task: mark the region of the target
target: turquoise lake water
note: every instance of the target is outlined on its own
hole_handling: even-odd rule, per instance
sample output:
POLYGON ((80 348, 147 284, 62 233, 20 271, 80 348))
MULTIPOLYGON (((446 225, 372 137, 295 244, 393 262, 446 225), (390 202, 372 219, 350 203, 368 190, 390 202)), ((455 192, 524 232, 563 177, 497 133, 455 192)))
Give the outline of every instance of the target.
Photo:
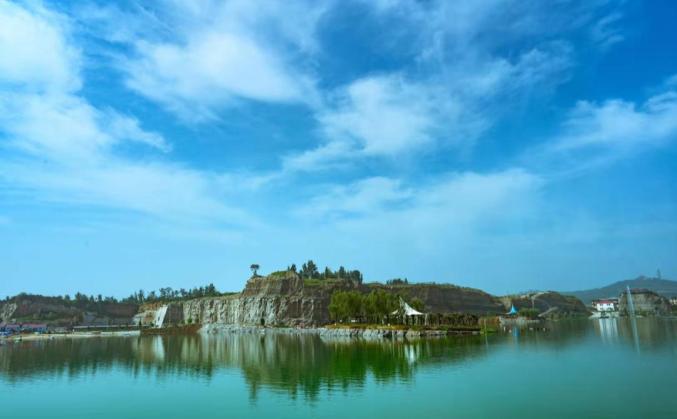
POLYGON ((15 418, 295 418, 309 417, 392 418, 540 418, 606 417, 613 418, 677 418, 677 320, 638 319, 635 328, 628 319, 551 323, 547 332, 509 331, 492 335, 431 340, 373 342, 327 339, 314 335, 291 335, 278 333, 156 337, 67 339, 9 343, 0 347, 0 417, 15 418))

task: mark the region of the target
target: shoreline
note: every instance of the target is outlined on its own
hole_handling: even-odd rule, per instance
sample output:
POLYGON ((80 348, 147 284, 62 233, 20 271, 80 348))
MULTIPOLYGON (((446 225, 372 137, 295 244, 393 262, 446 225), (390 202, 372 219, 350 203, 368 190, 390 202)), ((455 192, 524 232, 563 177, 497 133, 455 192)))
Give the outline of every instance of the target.
POLYGON ((232 333, 255 334, 277 333, 284 334, 315 334, 321 337, 344 338, 381 339, 404 339, 435 338, 451 336, 461 336, 480 335, 482 330, 452 330, 432 329, 426 330, 379 328, 335 327, 271 327, 207 324, 199 329, 197 333, 206 334, 225 334, 232 333))
POLYGON ((58 333, 44 334, 35 333, 33 334, 22 334, 3 337, 1 341, 6 342, 39 341, 37 340, 65 339, 77 339, 84 338, 107 337, 125 337, 140 336, 140 331, 118 331, 98 332, 88 331, 86 332, 58 333))
POLYGON ((217 324, 212 323, 196 328, 169 327, 155 329, 127 331, 88 331, 65 333, 39 334, 29 334, 15 335, 1 338, 0 343, 11 342, 36 341, 58 339, 78 339, 102 337, 127 337, 185 335, 197 334, 208 335, 231 334, 261 334, 274 333, 292 335, 317 335, 328 338, 371 339, 405 339, 438 338, 450 336, 470 336, 483 334, 481 329, 456 330, 430 329, 421 330, 380 327, 369 328, 365 327, 269 327, 217 324))

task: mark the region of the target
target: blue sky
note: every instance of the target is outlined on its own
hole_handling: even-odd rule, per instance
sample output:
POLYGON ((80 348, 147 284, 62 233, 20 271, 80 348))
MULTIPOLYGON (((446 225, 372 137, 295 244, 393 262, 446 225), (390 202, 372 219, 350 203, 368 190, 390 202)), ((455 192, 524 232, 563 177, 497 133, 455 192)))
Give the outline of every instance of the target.
POLYGON ((321 266, 359 268, 368 281, 402 277, 415 281, 451 282, 500 294, 530 289, 578 290, 661 270, 664 277, 677 278, 677 9, 671 1, 576 1, 538 2, 486 0, 467 2, 385 0, 377 1, 304 1, 0 2, 0 296, 24 291, 51 294, 82 292, 123 296, 138 288, 189 287, 212 282, 221 290, 240 290, 254 261, 268 272, 312 258, 321 266))

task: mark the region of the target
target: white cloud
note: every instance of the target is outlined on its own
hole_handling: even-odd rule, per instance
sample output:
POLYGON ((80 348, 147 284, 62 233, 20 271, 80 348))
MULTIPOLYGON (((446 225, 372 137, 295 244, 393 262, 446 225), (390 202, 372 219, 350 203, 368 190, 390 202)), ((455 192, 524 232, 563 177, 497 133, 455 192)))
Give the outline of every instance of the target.
MULTIPOLYGON (((453 124, 459 117, 460 112, 454 98, 443 99, 428 85, 409 82, 396 73, 359 79, 336 91, 326 105, 317 111, 317 119, 319 123, 323 143, 316 148, 296 154, 286 156, 283 162, 285 171, 304 171, 323 170, 344 166, 348 161, 370 157, 381 157, 392 158, 411 151, 416 151, 435 142, 435 134, 439 134, 439 126, 441 119, 445 119, 447 124, 453 124)), ((467 121, 463 126, 469 126, 471 122, 467 121)))
MULTIPOLYGON (((305 54, 315 51, 317 47, 314 36, 315 26, 327 7, 322 3, 290 2, 283 5, 278 2, 258 3, 237 0, 225 2, 174 2, 164 13, 160 13, 161 24, 172 26, 171 40, 142 37, 132 43, 137 57, 123 60, 122 65, 127 75, 129 87, 166 107, 186 119, 214 118, 217 110, 243 99, 265 102, 314 104, 317 100, 312 78, 308 73, 300 70, 297 63, 305 54)), ((129 37, 115 36, 130 43, 129 37)))
MULTIPOLYGON (((426 5, 409 1, 366 2, 378 12, 368 18, 392 19, 393 32, 381 35, 383 39, 397 38, 414 51, 421 51, 411 72, 406 69, 389 74, 363 76, 341 87, 320 87, 313 75, 321 58, 332 54, 331 46, 320 45, 316 32, 323 17, 328 16, 337 2, 261 2, 232 1, 170 2, 155 13, 135 13, 127 31, 104 24, 115 41, 131 44, 136 56, 122 60, 128 86, 188 120, 216 119, 224 107, 235 106, 246 100, 284 104, 294 103, 310 106, 324 135, 317 147, 283 158, 284 170, 312 170, 346 164, 347 160, 374 157, 396 157, 408 152, 439 146, 468 147, 501 118, 510 112, 510 105, 524 95, 543 94, 567 79, 572 60, 571 45, 550 36, 548 40, 507 54, 497 52, 505 37, 515 41, 538 34, 564 33, 574 25, 561 18, 551 26, 541 23, 547 11, 544 7, 509 1, 483 1, 470 4, 431 3, 426 5), (140 29, 139 14, 152 29, 140 29), (506 13, 516 19, 505 19, 506 13)), ((106 22, 106 14, 120 22, 120 11, 105 13, 90 10, 86 15, 91 21, 106 22)), ((384 42, 382 54, 389 54, 388 45, 398 49, 400 42, 384 42)))
POLYGON ((338 141, 331 141, 317 148, 305 151, 299 154, 291 155, 286 156, 283 161, 283 172, 306 171, 310 171, 317 170, 321 168, 327 169, 341 167, 341 162, 351 155, 357 154, 352 145, 346 142, 338 141))
POLYGON ((38 170, 33 166, 22 164, 5 164, 3 167, 5 174, 13 183, 38 192, 43 200, 58 203, 99 206, 107 208, 131 211, 152 216, 157 218, 179 222, 192 222, 199 221, 226 222, 233 227, 241 227, 245 225, 252 225, 256 222, 244 212, 229 207, 224 203, 228 197, 228 190, 216 175, 211 176, 202 172, 164 163, 137 163, 108 157, 99 164, 82 167, 59 163, 45 164, 38 170))
MULTIPOLYGON (((339 255, 349 255, 355 264, 371 270, 378 266, 381 273, 401 274, 408 271, 419 280, 439 280, 439 271, 445 280, 460 281, 458 274, 470 264, 490 263, 488 259, 502 253, 496 250, 497 245, 527 240, 531 236, 528 226, 538 223, 542 215, 542 201, 540 195, 544 182, 539 176, 520 169, 513 169, 500 172, 486 173, 467 172, 451 173, 425 183, 409 184, 403 180, 379 177, 361 180, 349 185, 322 189, 315 198, 298 204, 296 230, 312 232, 313 239, 322 238, 311 252, 315 258, 341 263, 339 255), (438 268, 425 269, 425 273, 421 273, 421 264, 438 268), (397 267, 391 270, 394 260, 397 267)), ((302 249, 308 235, 297 238, 302 249)), ((463 279, 471 281, 482 269, 463 279)), ((508 252, 509 246, 502 249, 508 252)))
POLYGON ((442 137, 447 144, 466 141, 484 128, 479 119, 462 109, 457 97, 445 95, 443 88, 435 90, 431 83, 414 83, 397 74, 387 74, 359 79, 336 91, 322 108, 316 111, 323 143, 316 148, 284 157, 284 170, 295 170, 308 171, 345 166, 347 162, 371 157, 395 158, 409 152, 418 152, 425 148, 434 146, 442 137))
POLYGON ((171 148, 160 134, 145 131, 139 127, 139 122, 133 118, 121 115, 111 110, 103 112, 92 106, 79 96, 68 94, 7 93, 0 98, 0 128, 9 135, 11 145, 33 155, 90 164, 98 161, 101 153, 126 140, 143 143, 167 152, 171 148))
POLYGON ((67 91, 79 88, 80 82, 77 70, 79 59, 79 53, 77 49, 68 44, 68 33, 65 19, 38 6, 28 10, 8 1, 0 1, 0 76, 0 82, 40 91, 50 90, 67 91))
POLYGON ((333 141, 349 142, 356 141, 364 155, 393 155, 422 145, 431 141, 430 131, 434 129, 436 121, 434 115, 436 111, 425 87, 407 83, 398 76, 383 76, 355 80, 342 94, 336 109, 319 115, 320 122, 328 137, 333 141))
POLYGON ((522 165, 554 177, 569 177, 608 165, 621 159, 631 157, 643 152, 661 147, 677 140, 677 86, 672 83, 673 76, 655 90, 653 95, 642 102, 636 102, 620 99, 608 99, 602 102, 580 101, 565 115, 558 133, 548 138, 540 144, 526 150, 521 157, 522 165))
POLYGON ((472 172, 449 173, 436 180, 417 186, 408 186, 400 180, 383 177, 375 177, 363 179, 348 185, 335 186, 324 190, 318 195, 307 202, 299 210, 300 214, 313 216, 320 220, 331 218, 343 218, 350 223, 359 220, 380 225, 385 228, 384 221, 389 229, 396 225, 400 228, 411 222, 430 224, 429 228, 433 229, 447 225, 458 229, 468 227, 472 229, 497 218, 514 216, 530 206, 532 195, 542 187, 543 181, 539 176, 518 168, 505 171, 485 174, 472 172))
MULTIPOLYGON (((169 152, 172 148, 160 134, 143 130, 140 126, 138 120, 132 117, 122 115, 114 111, 108 111, 105 116, 111 133, 116 138, 139 142, 155 148, 164 152, 169 152)), ((99 117, 102 118, 101 114, 99 117)))
POLYGON ((9 81, 10 85, 0 85, 0 128, 8 151, 0 162, 0 181, 32 193, 33 199, 64 203, 92 205, 137 212, 160 218, 211 221, 237 226, 250 225, 255 222, 250 216, 225 204, 229 191, 240 189, 244 183, 232 176, 209 173, 147 157, 143 160, 120 156, 115 148, 124 143, 140 143, 163 152, 170 152, 171 146, 160 134, 144 130, 137 119, 119 113, 112 109, 99 109, 79 94, 81 60, 76 49, 67 41, 68 25, 64 17, 40 8, 33 10, 2 2, 0 6, 0 21, 19 31, 9 33, 2 24, 2 50, 8 45, 10 51, 19 50, 15 45, 23 45, 24 51, 0 63, 0 80, 9 81))
POLYGON ((373 177, 360 180, 352 184, 333 186, 314 197, 296 212, 301 214, 319 217, 326 217, 330 215, 345 216, 361 216, 378 213, 389 210, 391 206, 404 202, 412 197, 412 191, 403 187, 400 181, 384 177, 373 177))
POLYGON ((600 147, 608 149, 615 153, 627 151, 634 148, 658 145, 677 138, 677 91, 668 89, 653 96, 640 104, 618 99, 613 99, 598 103, 584 101, 578 102, 564 123, 564 133, 555 139, 550 147, 554 152, 569 152, 600 147))
POLYGON ((168 44, 139 44, 138 49, 140 59, 129 63, 127 70, 129 76, 128 85, 136 91, 181 113, 189 112, 196 106, 206 115, 215 106, 221 106, 239 98, 275 102, 301 102, 303 87, 287 69, 282 61, 249 39, 232 34, 222 33, 207 33, 183 46, 168 44))
POLYGON ((567 71, 571 65, 571 47, 563 42, 552 42, 524 52, 512 60, 498 57, 476 61, 463 61, 445 68, 444 72, 436 73, 412 82, 400 73, 365 77, 337 90, 317 113, 324 143, 315 149, 286 157, 284 164, 286 169, 301 170, 314 170, 332 168, 346 161, 371 157, 395 158, 443 146, 447 148, 465 148, 473 145, 482 134, 511 110, 507 105, 526 95, 531 95, 536 87, 540 95, 544 94, 567 79, 567 71))

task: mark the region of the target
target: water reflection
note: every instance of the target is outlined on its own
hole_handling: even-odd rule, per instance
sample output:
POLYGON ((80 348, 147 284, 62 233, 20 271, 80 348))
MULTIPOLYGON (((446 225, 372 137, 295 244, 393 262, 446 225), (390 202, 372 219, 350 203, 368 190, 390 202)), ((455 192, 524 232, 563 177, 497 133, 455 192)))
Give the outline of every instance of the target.
POLYGON ((179 336, 124 338, 57 339, 9 344, 0 349, 0 377, 14 381, 49 375, 77 376, 115 368, 123 368, 135 376, 142 374, 154 374, 160 378, 177 375, 197 375, 209 378, 220 369, 238 368, 250 387, 251 396, 255 398, 261 386, 287 392, 294 398, 300 393, 314 399, 322 388, 346 390, 350 387, 362 387, 368 376, 379 382, 411 380, 416 369, 422 365, 439 362, 452 363, 483 356, 483 338, 473 337, 450 340, 421 340, 412 342, 392 341, 370 341, 324 340, 318 335, 299 335, 268 333, 262 335, 248 334, 179 336))
POLYGON ((677 337, 677 322, 673 319, 647 318, 620 317, 622 318, 611 318, 591 320, 595 334, 599 336, 604 344, 621 344, 632 345, 639 354, 642 350, 655 350, 667 347, 674 348, 677 337))
POLYGON ((657 319, 637 319, 635 334, 629 319, 600 319, 595 321, 561 322, 548 325, 547 331, 524 330, 486 336, 410 341, 375 341, 327 340, 317 335, 297 335, 276 333, 178 336, 123 338, 62 339, 16 342, 0 347, 0 380, 14 382, 58 376, 77 377, 104 371, 119 370, 134 377, 153 376, 161 380, 179 375, 197 376, 209 379, 221 370, 235 370, 246 380, 252 399, 256 399, 261 387, 284 393, 294 398, 300 396, 315 400, 321 391, 344 391, 362 388, 368 379, 380 382, 410 382, 419 369, 441 365, 464 365, 510 347, 557 351, 567 346, 587 344, 596 346, 593 350, 603 350, 603 345, 641 345, 643 352, 665 348, 674 351, 677 340, 677 322, 657 319))

